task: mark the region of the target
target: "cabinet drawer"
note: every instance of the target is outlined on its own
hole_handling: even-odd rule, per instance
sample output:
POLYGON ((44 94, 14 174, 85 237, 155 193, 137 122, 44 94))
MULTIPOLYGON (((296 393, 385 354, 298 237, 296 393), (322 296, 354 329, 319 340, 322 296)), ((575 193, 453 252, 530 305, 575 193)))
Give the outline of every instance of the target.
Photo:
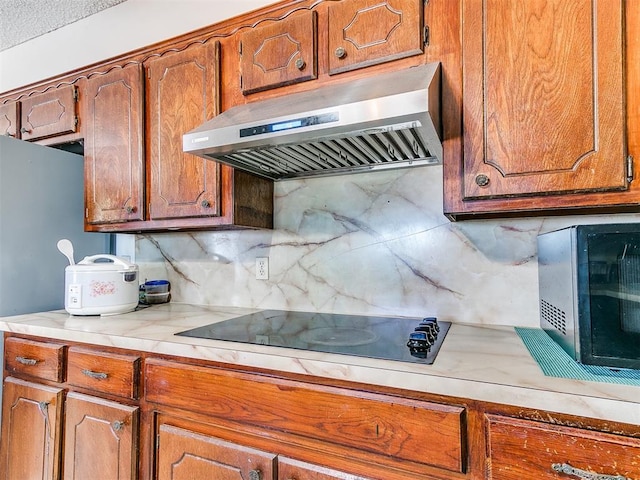
POLYGON ((640 478, 640 440, 622 436, 568 427, 547 424, 492 415, 487 415, 488 478, 494 480, 520 480, 524 478, 535 478, 539 480, 565 478, 613 478, 618 475, 627 478, 640 478))
POLYGON ((67 382, 72 385, 100 392, 134 399, 138 398, 138 392, 140 361, 140 357, 133 355, 128 355, 98 352, 77 347, 70 347, 68 353, 67 382))
POLYGON ((29 376, 57 382, 63 382, 64 364, 64 354, 65 346, 60 344, 41 342, 11 337, 5 341, 5 363, 7 371, 10 375, 17 376, 29 376))
POLYGON ((314 384, 306 384, 290 380, 227 371, 214 368, 189 366, 148 358, 145 367, 145 395, 148 401, 194 411, 230 422, 234 422, 295 435, 299 442, 319 441, 326 445, 347 450, 351 456, 370 461, 376 456, 376 462, 393 464, 410 462, 417 471, 422 464, 459 472, 464 470, 464 408, 393 396, 314 384), (431 450, 428 445, 438 445, 431 450))

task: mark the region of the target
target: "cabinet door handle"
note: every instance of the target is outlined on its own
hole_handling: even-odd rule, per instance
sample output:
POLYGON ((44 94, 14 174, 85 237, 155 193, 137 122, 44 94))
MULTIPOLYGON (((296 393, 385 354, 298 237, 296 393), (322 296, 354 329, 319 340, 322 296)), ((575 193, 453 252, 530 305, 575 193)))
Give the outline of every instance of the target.
POLYGON ((306 63, 302 58, 298 58, 295 63, 296 68, 301 71, 306 67, 306 63))
POLYGON ((112 422, 111 426, 114 431, 117 432, 123 429, 125 423, 121 421, 116 421, 112 422))
POLYGON ((551 465, 552 469, 556 472, 572 475, 584 480, 633 480, 621 475, 614 475, 598 474, 575 468, 570 465, 566 463, 561 464, 555 463, 551 465))
POLYGON ((108 374, 107 373, 99 372, 95 372, 87 369, 83 369, 85 370, 82 370, 82 373, 87 376, 94 379, 99 379, 103 380, 108 378, 108 374))
POLYGON ((38 360, 30 358, 20 356, 16 356, 15 359, 17 362, 23 365, 33 366, 37 364, 38 360))

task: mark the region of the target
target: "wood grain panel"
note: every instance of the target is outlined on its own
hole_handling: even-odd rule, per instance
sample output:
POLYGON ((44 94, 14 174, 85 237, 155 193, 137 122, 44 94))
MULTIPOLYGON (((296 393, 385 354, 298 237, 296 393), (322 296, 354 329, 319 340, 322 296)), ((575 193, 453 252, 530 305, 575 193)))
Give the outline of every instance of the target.
POLYGON ((464 195, 466 199, 587 191, 619 190, 627 188, 624 130, 623 45, 623 5, 621 1, 593 2, 589 0, 517 0, 464 0, 463 5, 463 51, 465 123, 464 152, 464 195))
POLYGON ((20 103, 16 101, 11 101, 0 105, 0 135, 6 135, 15 138, 19 138, 20 103))
POLYGON ((61 450, 61 420, 63 397, 63 389, 29 383, 15 378, 7 377, 4 382, 2 421, 2 438, 0 454, 0 477, 8 480, 29 479, 55 480, 59 478, 59 470, 61 450))
POLYGON ((249 448, 180 428, 167 424, 161 424, 159 428, 157 448, 157 480, 186 480, 210 478, 220 480, 240 480, 256 478, 263 480, 276 480, 276 455, 249 448))
POLYGON ((329 74, 331 75, 423 53, 423 2, 419 0, 349 0, 330 4, 328 8, 328 48, 329 74))
POLYGON ((72 385, 103 393, 115 395, 134 399, 138 397, 140 368, 140 356, 110 353, 88 350, 81 347, 71 347, 68 351, 67 382, 72 385))
POLYGON ((62 382, 64 374, 64 362, 65 346, 61 344, 41 342, 18 338, 11 337, 6 339, 5 344, 5 367, 9 375, 33 377, 39 378, 56 382, 62 382))
POLYGON ((233 373, 205 367, 185 366, 153 359, 146 361, 145 380, 145 393, 148 401, 201 412, 228 420, 287 432, 369 452, 448 469, 456 472, 463 471, 464 465, 463 453, 465 449, 463 435, 464 408, 400 398, 384 396, 334 388, 305 385, 282 379, 269 379, 233 373), (439 445, 424 456, 424 445, 439 445))
POLYGON ((540 480, 564 478, 573 475, 580 478, 602 478, 597 475, 621 476, 625 478, 640 478, 640 440, 621 436, 579 429, 533 422, 494 415, 487 415, 487 456, 490 460, 487 465, 488 478, 492 480, 520 480, 531 477, 540 480), (593 476, 560 474, 554 469, 554 465, 578 469, 593 476))
POLYGON ((104 75, 98 75, 87 79, 83 109, 84 126, 85 192, 86 222, 90 224, 109 223, 140 220, 144 219, 144 163, 143 130, 144 117, 143 102, 143 80, 142 65, 139 64, 113 70, 104 75))
POLYGON ((138 407, 131 407, 93 397, 71 392, 67 395, 65 414, 64 479, 69 480, 135 480, 137 476, 138 407))
POLYGON ((148 70, 148 107, 150 158, 149 199, 150 219, 220 216, 220 164, 183 152, 182 135, 204 123, 218 113, 219 61, 219 42, 209 42, 204 44, 196 43, 181 51, 169 52, 162 56, 150 59, 146 65, 148 70))
POLYGON ((281 479, 294 480, 294 479, 315 480, 367 480, 366 478, 342 472, 316 465, 309 464, 285 457, 278 456, 278 471, 281 479))
POLYGON ((241 52, 242 92, 246 95, 267 89, 317 79, 316 41, 317 33, 317 16, 315 11, 304 11, 278 21, 264 24, 245 32, 241 38, 241 52))
POLYGON ((76 132, 78 124, 77 103, 77 91, 75 86, 69 85, 57 88, 44 93, 35 95, 21 100, 21 139, 26 140, 36 140, 58 135, 68 134, 76 132))

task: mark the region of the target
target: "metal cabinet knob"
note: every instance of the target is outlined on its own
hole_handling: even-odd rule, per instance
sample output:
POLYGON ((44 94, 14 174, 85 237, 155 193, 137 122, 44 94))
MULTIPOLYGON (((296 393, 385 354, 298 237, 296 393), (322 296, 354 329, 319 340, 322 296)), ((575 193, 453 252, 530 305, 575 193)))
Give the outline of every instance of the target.
POLYGON ((129 214, 135 213, 136 209, 136 207, 132 206, 127 206, 126 208, 126 212, 129 214))
POLYGON ((249 471, 249 480, 262 480, 263 476, 261 471, 257 469, 256 469, 249 471))
POLYGON ((303 59, 299 58, 298 58, 295 63, 296 68, 299 70, 304 70, 306 66, 306 62, 303 59))
POLYGON ((475 181, 477 185, 481 187, 485 187, 489 185, 490 181, 489 177, 487 175, 481 174, 476 176, 475 181))
POLYGON ((346 57, 347 53, 344 47, 338 47, 334 52, 336 57, 340 59, 342 59, 346 57))
POLYGON ((120 421, 115 421, 113 422, 112 422, 111 426, 114 431, 117 432, 123 429, 124 425, 124 422, 120 421))
POLYGON ((204 200, 201 202, 201 206, 204 208, 210 208, 211 206, 211 202, 210 204, 209 200, 204 200))
POLYGON ((20 132, 23 133, 29 133, 29 130, 25 127, 21 127, 20 132))

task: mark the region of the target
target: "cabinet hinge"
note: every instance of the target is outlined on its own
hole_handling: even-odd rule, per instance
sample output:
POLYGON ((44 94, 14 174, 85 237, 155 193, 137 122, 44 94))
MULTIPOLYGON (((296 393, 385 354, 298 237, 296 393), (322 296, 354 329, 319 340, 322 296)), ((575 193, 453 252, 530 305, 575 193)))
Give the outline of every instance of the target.
POLYGON ((628 154, 627 159, 627 182, 630 183, 633 181, 634 177, 634 171, 633 156, 628 154))
POLYGON ((243 53, 243 49, 242 42, 239 42, 239 54, 241 57, 243 53))
POLYGON ((73 95, 73 100, 77 102, 79 97, 78 88, 76 87, 74 87, 72 97, 73 95))
POLYGON ((89 216, 88 208, 85 208, 85 218, 88 218, 89 216))
POLYGON ((158 433, 156 436, 155 442, 155 446, 156 450, 159 449, 160 440, 160 436, 158 433))
POLYGON ((425 26, 423 30, 423 45, 428 47, 430 39, 430 35, 429 26, 425 26))
POLYGON ((244 88, 243 87, 243 78, 241 74, 239 78, 240 89, 244 88))

